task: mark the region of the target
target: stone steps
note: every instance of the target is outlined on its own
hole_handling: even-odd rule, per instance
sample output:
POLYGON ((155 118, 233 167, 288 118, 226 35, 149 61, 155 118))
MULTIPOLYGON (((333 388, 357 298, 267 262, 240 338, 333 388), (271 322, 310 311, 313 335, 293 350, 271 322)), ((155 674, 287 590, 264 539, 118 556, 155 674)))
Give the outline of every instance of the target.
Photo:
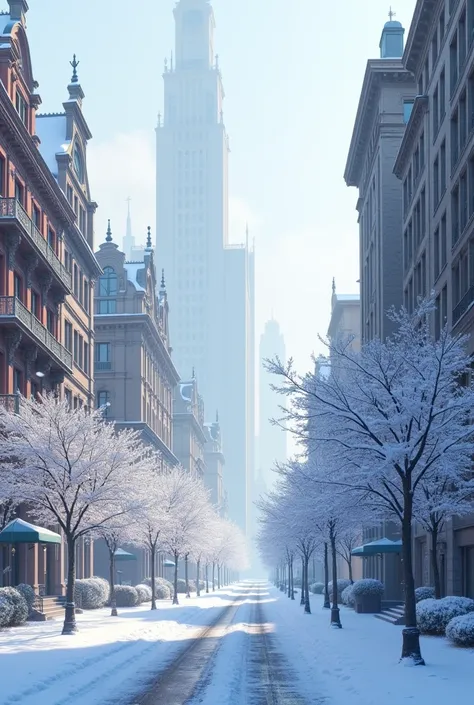
POLYGON ((35 611, 33 619, 36 621, 46 621, 60 618, 64 618, 65 603, 66 601, 64 596, 46 596, 42 598, 42 611, 35 611))
POLYGON ((395 625, 403 625, 405 621, 404 612, 404 606, 402 603, 398 605, 393 605, 382 610, 382 612, 374 615, 377 618, 388 623, 395 625))

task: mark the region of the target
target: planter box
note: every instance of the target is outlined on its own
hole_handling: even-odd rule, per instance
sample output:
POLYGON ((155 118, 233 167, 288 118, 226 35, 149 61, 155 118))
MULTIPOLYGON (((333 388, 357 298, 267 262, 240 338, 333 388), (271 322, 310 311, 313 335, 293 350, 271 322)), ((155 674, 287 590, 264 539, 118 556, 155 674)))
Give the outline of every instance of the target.
POLYGON ((356 597, 355 611, 360 614, 377 614, 381 612, 381 596, 367 595, 367 596, 356 597))

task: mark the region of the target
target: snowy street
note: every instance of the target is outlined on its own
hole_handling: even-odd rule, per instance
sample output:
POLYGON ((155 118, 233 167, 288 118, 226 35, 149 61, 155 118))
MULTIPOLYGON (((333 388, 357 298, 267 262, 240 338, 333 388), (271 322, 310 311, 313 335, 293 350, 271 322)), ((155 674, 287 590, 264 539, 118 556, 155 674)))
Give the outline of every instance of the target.
POLYGON ((304 615, 298 597, 292 602, 281 592, 262 583, 242 583, 202 597, 181 600, 181 605, 173 607, 166 601, 160 601, 155 613, 146 606, 120 611, 119 618, 111 618, 106 608, 78 616, 80 632, 73 637, 60 635, 61 621, 31 624, 0 632, 0 705, 273 705, 399 705, 410 701, 422 705, 444 705, 449 700, 461 700, 470 687, 473 650, 454 648, 442 637, 422 637, 422 648, 427 664, 425 668, 406 668, 398 663, 402 629, 346 608, 341 609, 342 630, 330 629, 328 611, 322 608, 322 596, 311 596, 312 615, 304 615))

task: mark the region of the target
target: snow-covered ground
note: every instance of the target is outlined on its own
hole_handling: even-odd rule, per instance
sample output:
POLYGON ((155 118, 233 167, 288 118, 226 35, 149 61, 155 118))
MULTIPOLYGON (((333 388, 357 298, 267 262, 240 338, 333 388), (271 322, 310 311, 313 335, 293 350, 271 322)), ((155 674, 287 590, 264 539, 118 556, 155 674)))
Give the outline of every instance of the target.
POLYGON ((203 626, 211 624, 234 597, 229 589, 186 601, 183 595, 180 606, 173 606, 167 601, 158 601, 158 611, 151 612, 149 604, 131 609, 119 609, 119 618, 110 618, 110 609, 103 609, 78 615, 79 633, 73 636, 61 636, 61 621, 55 620, 43 623, 29 623, 25 626, 0 632, 0 705, 100 705, 106 705, 125 701, 144 686, 150 677, 165 669, 188 643, 199 634, 203 626))
POLYGON ((352 610, 341 607, 342 631, 329 628, 329 611, 322 608, 322 596, 311 596, 312 615, 304 615, 298 601, 292 602, 279 591, 271 588, 269 596, 275 599, 264 604, 267 622, 275 624, 275 638, 277 647, 286 658, 298 679, 299 691, 310 703, 323 702, 327 705, 401 705, 406 702, 412 702, 416 705, 445 705, 450 702, 469 702, 473 682, 474 650, 454 648, 442 637, 421 637, 422 653, 427 665, 423 667, 406 667, 398 663, 403 628, 386 623, 370 615, 358 615, 352 610))

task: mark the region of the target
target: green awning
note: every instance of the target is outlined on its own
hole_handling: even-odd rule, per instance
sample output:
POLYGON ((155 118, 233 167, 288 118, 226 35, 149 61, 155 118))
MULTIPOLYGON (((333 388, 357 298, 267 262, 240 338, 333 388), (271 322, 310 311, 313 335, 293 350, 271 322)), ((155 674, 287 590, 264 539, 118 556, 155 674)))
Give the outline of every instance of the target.
POLYGON ((175 567, 175 563, 173 561, 166 559, 163 564, 165 568, 166 567, 170 567, 168 568, 175 567))
POLYGON ((393 541, 386 538, 382 538, 360 546, 352 550, 351 555, 362 557, 368 557, 380 554, 397 554, 401 553, 402 547, 402 541, 393 541))
POLYGON ((133 554, 126 551, 122 549, 118 548, 115 552, 114 557, 115 557, 115 561, 136 561, 137 559, 136 555, 133 554))
POLYGON ((9 544, 25 543, 28 544, 44 543, 51 544, 61 544, 62 539, 60 535, 47 529, 33 525, 21 519, 14 519, 6 525, 4 529, 0 532, 0 543, 9 544))

